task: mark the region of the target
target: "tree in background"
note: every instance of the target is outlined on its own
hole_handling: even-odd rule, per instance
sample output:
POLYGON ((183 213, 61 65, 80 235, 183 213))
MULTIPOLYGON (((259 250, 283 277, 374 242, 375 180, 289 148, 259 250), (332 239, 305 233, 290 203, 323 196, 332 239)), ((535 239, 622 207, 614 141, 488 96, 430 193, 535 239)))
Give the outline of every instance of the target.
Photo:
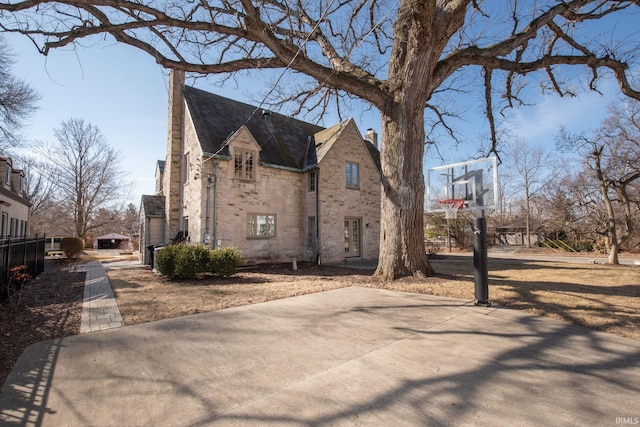
POLYGON ((95 221, 94 235, 102 235, 114 232, 125 235, 130 236, 139 232, 139 211, 134 204, 130 203, 123 209, 115 209, 103 208, 99 209, 95 216, 95 221))
POLYGON ((520 138, 512 140, 505 144, 502 158, 503 160, 502 173, 503 177, 510 181, 512 188, 519 194, 523 194, 524 202, 523 208, 525 220, 525 243, 527 248, 531 247, 532 201, 534 197, 539 195, 543 189, 547 186, 551 178, 552 166, 552 160, 551 156, 542 146, 529 144, 525 139, 520 138))
POLYGON ((597 182, 601 211, 606 212, 606 219, 602 227, 596 231, 605 237, 605 243, 608 249, 610 264, 619 264, 619 249, 633 236, 640 199, 638 195, 630 191, 640 180, 640 103, 635 102, 626 104, 610 106, 610 115, 604 120, 599 128, 590 133, 573 134, 563 129, 558 137, 559 146, 566 150, 576 151, 583 157, 587 176, 597 182))
MULTIPOLYGON (((20 169, 22 169, 25 175, 26 199, 32 204, 31 209, 31 218, 38 217, 43 210, 52 208, 53 203, 52 199, 53 193, 53 181, 47 178, 46 164, 32 156, 19 156, 15 158, 18 160, 20 169)), ((38 234, 45 234, 44 231, 38 234)))
POLYGON ((4 153, 12 147, 18 145, 20 138, 20 132, 25 120, 35 111, 37 102, 39 97, 35 90, 23 81, 17 78, 11 73, 12 59, 12 54, 4 39, 0 37, 0 153, 4 153))
MULTIPOLYGON (((117 211, 128 193, 123 179, 125 175, 119 168, 120 156, 119 152, 109 146, 103 135, 96 126, 81 119, 73 118, 62 123, 60 128, 54 131, 57 142, 52 144, 40 143, 37 149, 40 155, 47 160, 49 177, 54 182, 55 202, 73 214, 73 235, 85 239, 90 231, 104 224, 106 220, 102 216, 98 217, 99 210, 117 211)), ((112 220, 112 215, 108 215, 108 220, 112 220)))
POLYGON ((381 241, 377 275, 389 280, 404 275, 432 274, 423 242, 424 175, 423 158, 425 142, 436 143, 436 133, 426 134, 425 128, 439 128, 455 139, 455 131, 448 121, 453 112, 449 110, 451 94, 477 95, 483 102, 491 138, 491 151, 496 152, 500 112, 526 102, 525 77, 542 82, 540 88, 563 95, 574 94, 575 87, 566 84, 565 79, 574 83, 583 71, 586 85, 594 90, 603 71, 615 77, 623 94, 640 100, 640 92, 632 86, 632 77, 638 70, 637 54, 639 43, 635 25, 625 26, 616 24, 637 8, 637 2, 586 0, 510 1, 444 0, 316 1, 254 0, 191 2, 160 1, 48 0, 4 1, 0 1, 0 25, 4 30, 22 33, 32 38, 45 55, 53 48, 73 45, 84 38, 108 34, 151 55, 162 66, 193 72, 226 76, 244 70, 292 69, 300 79, 286 87, 274 85, 269 94, 281 101, 297 101, 294 114, 309 110, 324 112, 332 104, 338 107, 358 98, 379 111, 382 119, 382 151, 381 241))

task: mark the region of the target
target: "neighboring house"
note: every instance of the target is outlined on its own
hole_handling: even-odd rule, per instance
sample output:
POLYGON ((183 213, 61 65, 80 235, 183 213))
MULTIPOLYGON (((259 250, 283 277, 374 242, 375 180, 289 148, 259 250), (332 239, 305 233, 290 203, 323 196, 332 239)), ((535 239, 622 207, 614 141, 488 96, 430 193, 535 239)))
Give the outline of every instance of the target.
POLYGON ((24 172, 18 169, 14 169, 12 160, 8 157, 0 156, 0 178, 2 182, 0 185, 0 210, 1 214, 0 225, 0 238, 15 237, 24 237, 28 235, 31 210, 31 204, 26 197, 26 184, 24 172))
POLYGON ((248 263, 299 260, 319 262, 342 262, 346 259, 374 259, 378 257, 380 230, 380 163, 375 132, 369 131, 367 140, 363 139, 354 121, 349 120, 327 129, 222 97, 184 85, 184 73, 173 70, 170 77, 169 112, 169 135, 166 161, 159 161, 156 168, 156 195, 142 197, 141 216, 141 259, 148 264, 151 259, 150 246, 180 241, 205 244, 210 247, 236 246, 248 263))

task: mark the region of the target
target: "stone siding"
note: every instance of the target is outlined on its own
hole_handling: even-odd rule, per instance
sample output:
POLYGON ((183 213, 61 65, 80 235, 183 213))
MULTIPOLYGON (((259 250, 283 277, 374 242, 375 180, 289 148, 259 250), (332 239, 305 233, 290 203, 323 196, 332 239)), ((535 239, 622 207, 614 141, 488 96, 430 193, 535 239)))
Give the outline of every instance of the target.
POLYGON ((345 260, 344 241, 344 219, 349 218, 360 219, 360 246, 362 259, 374 259, 378 257, 379 251, 380 221, 380 175, 353 121, 349 121, 342 131, 338 139, 320 162, 320 218, 321 258, 322 262, 341 262, 345 260), (358 163, 359 173, 359 189, 346 188, 346 174, 345 170, 347 161, 358 163))
POLYGON ((207 176, 210 171, 203 168, 203 155, 201 147, 197 139, 195 128, 189 116, 186 116, 184 123, 184 132, 183 165, 187 169, 182 173, 186 174, 185 181, 180 185, 183 193, 182 202, 182 214, 183 218, 188 218, 188 230, 190 242, 199 243, 203 243, 205 212, 207 176), (188 159, 188 164, 184 163, 188 159))
MULTIPOLYGON (((218 159, 217 183, 216 187, 217 199, 215 216, 217 217, 216 232, 216 242, 211 241, 208 246, 235 246, 242 252, 247 262, 284 262, 289 260, 289 254, 302 255, 304 240, 302 183, 305 175, 299 172, 264 166, 254 162, 254 171, 255 181, 248 181, 234 178, 234 160, 218 159), (250 214, 276 215, 276 236, 268 238, 248 237, 248 218, 250 214)), ((184 215, 189 217, 189 229, 194 230, 190 237, 190 242, 202 243, 206 223, 207 179, 193 179, 195 172, 192 167, 192 176, 184 186, 184 215), (202 230, 201 234, 194 231, 202 230)), ((259 146, 248 131, 242 129, 232 137, 229 150, 233 153, 235 149, 258 150, 259 146)), ((197 146, 192 126, 187 126, 185 133, 185 150, 189 150, 192 158, 197 146)), ((213 239, 214 195, 212 185, 209 196, 209 219, 211 240, 213 239)), ((207 173, 213 171, 213 159, 207 159, 201 169, 207 173)))
POLYGON ((181 219, 182 215, 181 202, 181 188, 182 184, 181 173, 181 160, 183 152, 183 147, 182 143, 183 135, 183 126, 185 106, 182 90, 184 83, 184 72, 180 71, 172 70, 170 74, 169 91, 168 139, 167 144, 167 153, 164 173, 163 192, 165 196, 165 210, 166 220, 165 237, 167 241, 174 238, 181 229, 181 219))

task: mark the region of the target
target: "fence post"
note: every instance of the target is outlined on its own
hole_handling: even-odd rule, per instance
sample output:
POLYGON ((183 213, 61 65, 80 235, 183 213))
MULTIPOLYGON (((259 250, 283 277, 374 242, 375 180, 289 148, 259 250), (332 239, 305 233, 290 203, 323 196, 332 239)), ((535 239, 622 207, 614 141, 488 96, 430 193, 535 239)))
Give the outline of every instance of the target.
POLYGON ((9 272, 10 264, 9 266, 11 247, 11 242, 9 238, 7 238, 6 243, 4 255, 4 264, 3 279, 5 284, 8 284, 9 278, 9 272))
POLYGON ((26 235, 22 238, 24 239, 23 244, 23 254, 22 265, 27 265, 27 239, 26 235))

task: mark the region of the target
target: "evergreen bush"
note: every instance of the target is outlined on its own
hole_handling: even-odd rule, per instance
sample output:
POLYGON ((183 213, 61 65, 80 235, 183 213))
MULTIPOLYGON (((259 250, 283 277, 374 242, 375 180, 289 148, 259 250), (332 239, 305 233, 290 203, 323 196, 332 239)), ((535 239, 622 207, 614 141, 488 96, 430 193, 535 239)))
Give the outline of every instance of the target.
POLYGON ((212 250, 210 252, 208 271, 215 276, 221 278, 229 277, 236 273, 237 268, 244 264, 244 260, 239 250, 234 247, 228 247, 224 248, 220 248, 212 250))
POLYGON ((159 273, 166 276, 170 279, 193 279, 208 272, 215 276, 220 278, 229 277, 236 273, 237 268, 244 264, 244 260, 239 250, 233 247, 224 248, 212 250, 203 245, 189 245, 182 244, 178 245, 170 245, 157 251, 155 261, 156 269, 159 273))
POLYGON ((192 279, 207 272, 210 255, 210 251, 205 245, 179 245, 175 261, 175 277, 181 279, 192 279))
POLYGON ((176 275, 176 259, 179 248, 179 245, 170 245, 158 250, 155 255, 155 269, 162 275, 169 277, 169 279, 174 279, 176 275))

